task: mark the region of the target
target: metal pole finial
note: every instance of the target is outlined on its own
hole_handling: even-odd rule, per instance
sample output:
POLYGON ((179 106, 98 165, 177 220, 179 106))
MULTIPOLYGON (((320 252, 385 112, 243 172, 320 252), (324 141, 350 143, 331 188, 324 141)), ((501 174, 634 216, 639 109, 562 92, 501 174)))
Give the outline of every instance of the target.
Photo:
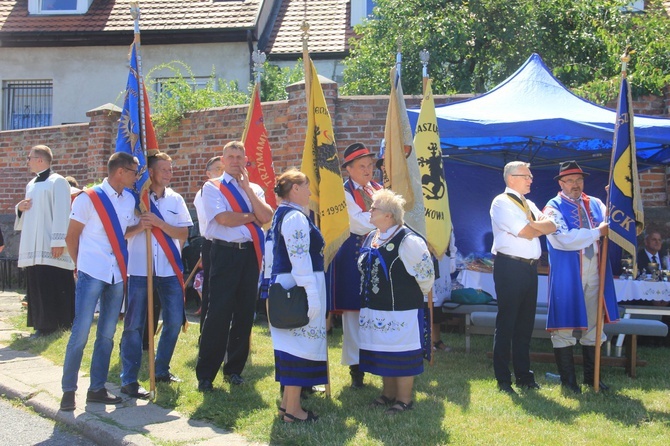
POLYGON ((626 47, 623 53, 620 57, 620 59, 622 63, 622 73, 626 74, 627 70, 627 65, 630 60, 630 55, 634 53, 635 51, 630 49, 630 46, 626 46, 626 47))
POLYGON ((423 68, 422 73, 423 77, 427 79, 428 75, 427 66, 430 58, 430 54, 428 50, 424 48, 419 54, 421 63, 423 68))
POLYGON ((263 66, 266 60, 266 54, 260 50, 256 49, 252 54, 253 68, 254 74, 255 72, 256 83, 260 83, 261 79, 261 75, 263 71, 263 66))
POLYGON ((130 2, 130 13, 133 20, 139 20, 140 16, 139 2, 130 2))

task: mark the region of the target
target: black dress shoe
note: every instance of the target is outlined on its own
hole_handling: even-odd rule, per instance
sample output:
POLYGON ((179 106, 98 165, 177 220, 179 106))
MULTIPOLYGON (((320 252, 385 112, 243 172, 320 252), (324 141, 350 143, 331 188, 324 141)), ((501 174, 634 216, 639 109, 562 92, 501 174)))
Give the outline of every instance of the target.
POLYGON ((522 389, 535 390, 541 389, 541 387, 535 381, 531 381, 529 382, 519 382, 518 381, 517 386, 522 389))
POLYGON ((355 389, 359 389, 364 387, 364 379, 365 373, 360 371, 359 365, 349 365, 350 370, 351 382, 351 388, 355 389))
POLYGON ((100 403, 109 405, 118 404, 122 402, 122 398, 109 393, 107 389, 104 387, 96 391, 91 391, 90 389, 87 393, 86 403, 100 403))
POLYGON ((60 411, 72 411, 76 408, 75 397, 75 391, 67 391, 63 393, 63 395, 60 404, 60 411))
POLYGON ((121 386, 121 393, 125 394, 133 398, 142 399, 148 399, 151 393, 141 386, 136 382, 121 386))
POLYGON ((240 375, 236 374, 232 374, 228 375, 224 375, 224 381, 228 382, 234 385, 241 385, 245 383, 245 381, 240 375))
POLYGON ((198 385, 198 391, 201 392, 212 392, 213 390, 213 385, 211 380, 203 379, 204 380, 199 380, 198 385))
POLYGON ((512 388, 511 383, 507 383, 499 382, 498 385, 498 390, 507 394, 516 396, 517 395, 516 391, 512 388))
POLYGON ((182 380, 174 375, 170 373, 166 374, 168 375, 156 376, 154 381, 158 382, 169 383, 177 383, 182 382, 182 380))

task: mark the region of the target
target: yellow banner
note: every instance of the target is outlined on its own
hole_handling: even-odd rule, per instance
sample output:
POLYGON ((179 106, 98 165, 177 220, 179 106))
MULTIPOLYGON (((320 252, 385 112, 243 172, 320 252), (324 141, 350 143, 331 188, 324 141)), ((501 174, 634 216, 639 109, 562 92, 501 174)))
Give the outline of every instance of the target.
POLYGON ((325 241, 324 255, 326 269, 342 244, 349 236, 349 220, 338 154, 334 137, 332 123, 325 99, 313 62, 309 61, 310 72, 305 74, 307 82, 310 88, 307 112, 308 124, 301 167, 301 171, 309 177, 311 194, 310 201, 310 209, 314 212, 315 220, 321 231, 325 241))
POLYGON ((414 139, 414 147, 416 151, 417 160, 420 172, 426 228, 426 236, 430 251, 437 257, 441 258, 448 248, 452 229, 452 224, 450 215, 449 200, 442 160, 442 154, 431 84, 431 80, 428 81, 421 106, 414 139))
POLYGON ((391 88, 386 119, 384 136, 385 142, 385 156, 384 166, 387 174, 384 176, 385 186, 403 197, 406 201, 405 209, 408 210, 414 207, 414 196, 410 181, 407 162, 407 157, 412 150, 411 141, 406 140, 403 130, 400 101, 404 101, 400 79, 396 74, 395 66, 390 72, 391 88))

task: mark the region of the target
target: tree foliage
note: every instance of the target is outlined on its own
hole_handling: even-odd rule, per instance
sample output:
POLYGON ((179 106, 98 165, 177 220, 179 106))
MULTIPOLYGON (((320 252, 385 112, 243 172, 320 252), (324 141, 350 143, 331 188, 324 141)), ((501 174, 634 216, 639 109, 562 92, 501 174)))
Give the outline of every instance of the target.
POLYGON ((261 82, 261 99, 265 102, 283 100, 289 99, 286 87, 291 84, 299 81, 304 78, 304 71, 302 59, 299 59, 293 67, 282 67, 265 62, 263 66, 263 76, 261 82))
POLYGON ((157 134, 162 135, 178 127, 185 113, 217 107, 249 103, 249 95, 240 91, 236 82, 216 78, 213 68, 204 88, 196 88, 196 78, 190 66, 180 61, 172 61, 154 67, 147 75, 148 85, 152 86, 151 91, 152 118, 157 134), (170 77, 152 78, 152 74, 156 72, 164 72, 165 69, 170 73, 170 77), (160 81, 160 89, 155 88, 160 81))
MULTIPOLYGON (((162 136, 168 132, 177 128, 186 113, 216 107, 246 104, 250 102, 250 92, 245 93, 239 90, 237 82, 216 78, 214 66, 204 88, 196 88, 196 77, 190 66, 183 62, 175 60, 168 63, 161 64, 153 68, 147 75, 147 84, 150 92, 150 100, 152 108, 152 121, 158 134, 162 136), (167 70, 170 76, 153 77, 154 73, 164 74, 167 70), (160 89, 155 87, 160 83, 160 89)), ((263 67, 264 75, 261 84, 261 98, 264 102, 287 99, 286 86, 303 78, 303 73, 300 60, 293 68, 282 68, 265 62, 263 67)), ((250 84, 250 91, 254 86, 250 84)))
POLYGON ((534 52, 539 53, 558 79, 568 87, 598 102, 603 102, 616 97, 621 67, 620 56, 627 46, 634 50, 628 70, 635 94, 658 93, 670 82, 670 20, 659 0, 649 0, 645 13, 623 13, 621 9, 632 2, 625 0, 376 0, 375 17, 356 28, 359 38, 351 40, 351 54, 345 61, 343 94, 389 94, 389 70, 395 62, 398 38, 402 38, 403 72, 403 89, 408 94, 419 94, 421 90, 421 64, 418 53, 423 49, 430 50, 429 74, 433 80, 433 92, 443 94, 485 92, 509 76, 534 52))

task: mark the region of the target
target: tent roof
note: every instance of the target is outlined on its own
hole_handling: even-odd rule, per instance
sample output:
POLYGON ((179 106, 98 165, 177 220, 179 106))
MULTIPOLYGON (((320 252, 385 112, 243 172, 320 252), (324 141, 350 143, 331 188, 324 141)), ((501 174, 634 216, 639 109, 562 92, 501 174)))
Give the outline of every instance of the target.
MULTIPOLYGON (((485 94, 466 101, 435 107, 445 160, 498 168, 502 168, 508 161, 521 160, 531 162, 534 168, 555 167, 560 160, 576 159, 584 167, 608 171, 611 151, 616 111, 596 105, 573 94, 554 77, 538 54, 533 54, 513 75, 485 94)), ((638 115, 634 117, 635 133, 639 167, 670 163, 670 119, 638 115)), ((413 128, 418 118, 419 109, 408 109, 413 128)))

